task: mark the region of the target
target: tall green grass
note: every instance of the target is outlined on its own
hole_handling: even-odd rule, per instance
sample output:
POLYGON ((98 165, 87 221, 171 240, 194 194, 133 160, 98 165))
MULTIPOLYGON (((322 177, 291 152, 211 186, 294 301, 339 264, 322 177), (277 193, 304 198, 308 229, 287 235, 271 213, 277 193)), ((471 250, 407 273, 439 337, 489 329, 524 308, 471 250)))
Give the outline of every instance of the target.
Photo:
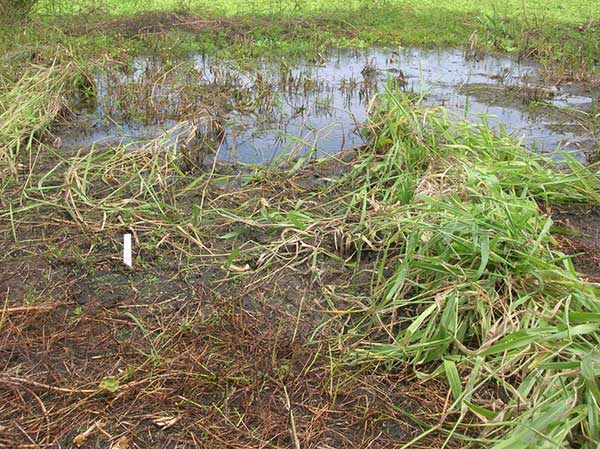
POLYGON ((568 257, 560 251, 551 234, 552 220, 540 211, 540 204, 571 203, 600 204, 600 177, 593 171, 567 156, 561 166, 525 151, 515 139, 479 125, 451 121, 443 110, 416 108, 400 95, 389 90, 372 117, 374 146, 343 184, 359 187, 352 196, 350 215, 360 216, 354 232, 365 236, 373 248, 380 248, 377 277, 370 302, 363 305, 365 313, 350 334, 357 338, 356 359, 412 364, 424 376, 445 376, 451 390, 457 429, 466 416, 479 418, 482 432, 480 439, 493 448, 597 448, 600 443, 600 304, 597 287, 581 280, 568 257))

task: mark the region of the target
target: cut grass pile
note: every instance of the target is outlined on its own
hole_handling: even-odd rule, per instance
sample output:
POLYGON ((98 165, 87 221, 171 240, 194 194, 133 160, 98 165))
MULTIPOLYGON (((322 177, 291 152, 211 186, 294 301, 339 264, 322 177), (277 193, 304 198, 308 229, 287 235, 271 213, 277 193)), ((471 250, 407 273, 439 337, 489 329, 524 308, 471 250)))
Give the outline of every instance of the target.
POLYGON ((598 203, 599 178, 586 167, 567 157, 565 170, 558 171, 549 161, 525 152, 513 139, 495 135, 488 127, 450 123, 442 111, 416 109, 396 95, 388 94, 374 118, 374 148, 356 168, 351 183, 362 187, 353 195, 352 210, 361 218, 353 232, 363 237, 365 251, 377 247, 379 269, 372 296, 362 306, 361 319, 351 333, 359 337, 354 355, 360 360, 411 362, 415 369, 446 377, 454 398, 453 408, 463 417, 470 411, 482 419, 485 445, 500 448, 569 447, 597 447, 599 435, 600 313, 597 288, 580 281, 570 260, 558 250, 550 233, 553 221, 540 210, 544 205, 562 203, 598 203), (492 385, 502 393, 493 398, 485 399, 492 385))
MULTIPOLYGON (((552 235, 552 221, 543 211, 554 204, 600 204, 600 180, 594 167, 586 167, 566 155, 562 166, 525 151, 516 140, 486 126, 451 120, 442 108, 428 109, 413 103, 391 86, 372 103, 371 144, 360 152, 348 174, 324 187, 298 188, 298 177, 311 167, 273 168, 256 167, 251 175, 227 175, 218 164, 203 174, 185 171, 181 154, 161 151, 164 143, 159 139, 134 152, 125 147, 97 148, 68 158, 57 152, 41 152, 34 158, 37 142, 30 137, 47 127, 57 112, 45 102, 32 100, 29 107, 19 107, 27 127, 8 127, 3 148, 18 148, 22 140, 29 142, 30 151, 7 150, 3 160, 22 167, 5 187, 0 229, 7 246, 4 263, 19 258, 20 252, 87 267, 89 277, 94 253, 100 249, 116 255, 124 231, 134 232, 140 269, 161 268, 161 260, 173 260, 179 273, 220 272, 219 293, 226 302, 228 289, 243 286, 246 299, 261 285, 282 285, 294 278, 315 295, 317 318, 305 324, 302 343, 316 352, 305 358, 330 373, 340 368, 392 376, 410 366, 415 377, 444 379, 449 398, 435 422, 407 411, 405 417, 420 429, 395 441, 409 447, 476 445, 499 448, 579 447, 593 449, 600 443, 599 415, 600 339, 600 307, 597 287, 581 280, 568 257, 560 251, 552 235), (358 289, 354 281, 367 275, 368 282, 358 289), (350 276, 347 285, 336 285, 335 281, 350 276)), ((136 367, 115 375, 124 389, 153 383, 152 366, 160 366, 160 352, 154 343, 136 367), (129 386, 131 369, 140 377, 129 386)), ((40 79, 54 79, 45 68, 6 89, 6 98, 23 89, 29 97, 40 79)), ((53 381, 62 389, 96 396, 89 380, 60 378, 57 370, 53 381)), ((43 399, 50 397, 35 371, 9 361, 12 379, 33 376, 26 385, 39 387, 43 399)), ((293 311, 296 324, 309 311, 301 298, 293 311)), ((293 441, 310 441, 308 430, 295 434, 293 441)), ((283 422, 300 413, 290 405, 283 422)), ((51 97, 60 104, 60 97, 52 86, 51 97)), ((185 374, 198 378, 190 365, 185 374)), ((213 318, 200 319, 201 329, 213 318)), ((253 439, 266 434, 253 429, 253 439)), ((14 106, 3 100, 5 112, 14 106)), ((226 375, 239 379, 235 370, 226 375)), ((269 359, 278 360, 274 349, 269 359)))

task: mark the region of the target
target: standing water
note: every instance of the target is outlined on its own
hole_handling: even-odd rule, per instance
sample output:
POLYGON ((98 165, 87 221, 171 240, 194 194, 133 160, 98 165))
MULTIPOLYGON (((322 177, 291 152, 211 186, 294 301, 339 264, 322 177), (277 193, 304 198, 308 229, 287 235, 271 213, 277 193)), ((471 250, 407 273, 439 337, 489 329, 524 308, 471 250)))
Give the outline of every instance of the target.
POLYGON ((532 63, 520 63, 507 56, 486 56, 478 60, 467 59, 462 50, 371 49, 367 50, 334 50, 320 61, 303 61, 293 64, 283 61, 253 60, 251 65, 236 61, 225 61, 199 55, 175 63, 154 58, 136 57, 132 67, 121 71, 110 67, 95 74, 94 101, 79 113, 83 125, 64 134, 63 143, 68 147, 138 143, 162 135, 176 147, 181 140, 190 141, 191 133, 204 145, 216 152, 218 159, 233 162, 264 164, 284 158, 293 158, 303 155, 325 156, 365 144, 360 128, 368 119, 368 103, 388 82, 422 96, 426 104, 445 106, 455 115, 478 121, 483 116, 492 128, 502 128, 522 140, 524 146, 539 152, 569 151, 582 161, 596 143, 592 134, 569 111, 590 111, 594 104, 591 95, 566 93, 542 85, 538 67, 532 63))

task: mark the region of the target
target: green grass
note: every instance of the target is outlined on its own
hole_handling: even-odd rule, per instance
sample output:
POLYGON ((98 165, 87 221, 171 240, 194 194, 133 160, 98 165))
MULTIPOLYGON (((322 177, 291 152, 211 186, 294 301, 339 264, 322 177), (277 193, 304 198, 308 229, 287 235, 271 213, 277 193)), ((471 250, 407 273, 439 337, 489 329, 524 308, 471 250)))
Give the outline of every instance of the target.
MULTIPOLYGON (((443 110, 421 110, 390 91, 373 119, 375 151, 367 153, 346 182, 357 187, 349 204, 353 215, 361 217, 352 232, 370 243, 370 248, 380 248, 378 260, 379 269, 372 294, 362 305, 363 315, 350 333, 356 344, 354 355, 358 361, 410 363, 425 376, 445 376, 453 396, 453 408, 459 415, 455 428, 465 430, 459 423, 472 411, 481 419, 488 448, 594 447, 600 442, 598 381, 600 377, 600 305, 597 300, 598 288, 580 281, 569 258, 559 251, 550 233, 552 219, 540 213, 538 204, 579 203, 600 204, 600 178, 578 162, 567 157, 568 170, 560 171, 549 162, 525 152, 511 138, 494 136, 486 126, 449 121, 443 110), (491 384, 503 391, 507 401, 486 400, 484 392, 491 384)), ((361 317, 356 306, 349 316, 361 317)), ((451 432, 449 438, 460 436, 451 432)))
POLYGON ((2 79, 4 90, 0 96, 0 163, 0 174, 14 175, 18 172, 20 163, 27 159, 31 161, 36 158, 35 153, 38 147, 38 138, 44 133, 60 112, 65 102, 64 94, 67 89, 69 80, 73 79, 73 66, 54 66, 47 68, 33 67, 27 72, 15 83, 11 84, 10 80, 2 79))
MULTIPOLYGON (((382 8, 393 13, 399 10, 411 11, 426 22, 425 18, 433 18, 440 21, 447 16, 482 14, 497 12, 506 18, 522 18, 525 5, 525 12, 531 19, 538 18, 550 19, 562 23, 579 23, 600 18, 600 5, 584 0, 570 0, 566 2, 558 0, 510 0, 506 2, 466 0, 417 1, 413 0, 382 0, 371 2, 360 0, 341 1, 337 0, 328 1, 318 0, 286 0, 282 1, 268 0, 219 0, 208 2, 204 0, 132 0, 125 2, 110 0, 98 3, 97 1, 57 2, 53 0, 42 0, 37 8, 40 13, 61 14, 79 12, 90 6, 103 6, 117 16, 131 15, 147 10, 173 10, 185 8, 228 16, 251 15, 274 16, 307 16, 327 14, 336 17, 343 17, 365 9, 376 10, 382 8)), ((379 18, 391 24, 395 17, 379 18)))
POLYGON ((464 1, 420 2, 407 0, 331 2, 289 0, 281 2, 262 0, 215 1, 193 0, 168 0, 115 2, 111 0, 70 2, 47 0, 40 2, 34 15, 34 24, 16 38, 11 28, 0 27, 0 46, 10 52, 30 48, 51 54, 57 44, 72 48, 84 58, 104 53, 150 51, 176 52, 195 51, 221 52, 231 55, 277 55, 297 56, 318 52, 329 46, 403 45, 408 46, 474 46, 483 51, 506 51, 536 58, 546 63, 552 63, 558 76, 580 77, 594 73, 600 60, 596 22, 600 21, 600 5, 582 0, 557 1, 464 1), (74 27, 118 17, 133 17, 145 11, 187 11, 204 19, 231 18, 243 19, 245 25, 225 25, 222 30, 190 33, 177 32, 131 39, 109 29, 73 32, 74 27), (230 31, 240 31, 252 38, 242 43, 230 37, 230 31))

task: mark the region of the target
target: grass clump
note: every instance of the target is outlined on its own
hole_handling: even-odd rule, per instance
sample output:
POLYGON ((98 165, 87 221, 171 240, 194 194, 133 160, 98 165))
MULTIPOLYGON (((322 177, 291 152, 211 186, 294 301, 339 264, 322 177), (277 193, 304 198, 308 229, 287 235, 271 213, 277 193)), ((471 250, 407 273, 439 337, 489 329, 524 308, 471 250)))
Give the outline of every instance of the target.
POLYGON ((352 195, 349 215, 361 216, 354 232, 363 235, 372 248, 378 248, 378 269, 371 297, 363 305, 364 314, 350 334, 357 339, 353 355, 360 360, 411 364, 425 376, 444 376, 450 387, 456 422, 448 437, 459 436, 458 428, 468 431, 472 425, 460 426, 467 414, 481 419, 481 434, 475 439, 493 448, 579 447, 592 449, 600 442, 598 381, 600 376, 600 304, 597 300, 598 288, 580 280, 569 258, 559 250, 551 233, 552 221, 539 207, 544 204, 571 203, 600 204, 598 175, 566 155, 566 168, 526 152, 513 138, 496 133, 486 126, 450 122, 444 111, 415 108, 405 99, 389 91, 373 118, 375 146, 350 177, 352 185, 363 184, 352 195))
POLYGON ((65 105, 65 92, 72 76, 72 66, 66 67, 58 65, 53 65, 49 67, 40 67, 30 66, 18 81, 14 82, 4 77, 0 80, 2 92, 0 96, 0 169, 7 174, 13 175, 17 174, 20 163, 38 147, 38 139, 56 118, 65 105))

